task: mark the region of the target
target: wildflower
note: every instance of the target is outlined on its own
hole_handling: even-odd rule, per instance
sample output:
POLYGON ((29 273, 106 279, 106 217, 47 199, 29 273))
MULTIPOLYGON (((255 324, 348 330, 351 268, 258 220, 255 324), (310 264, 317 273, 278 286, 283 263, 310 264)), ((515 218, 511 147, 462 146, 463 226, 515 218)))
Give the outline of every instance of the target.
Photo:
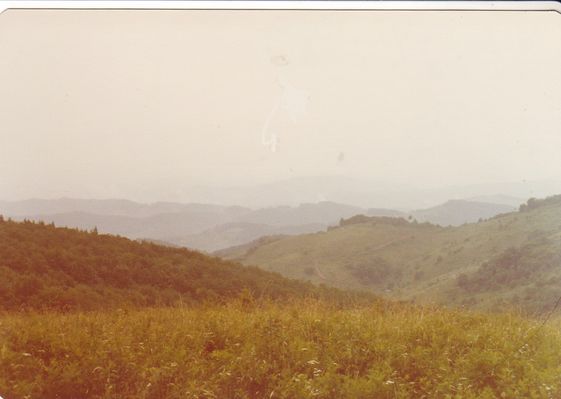
POLYGON ((307 364, 312 365, 320 364, 318 363, 320 362, 314 359, 307 361, 307 364))
POLYGON ((385 385, 388 385, 395 384, 395 382, 391 380, 387 380, 386 382, 385 380, 385 385))

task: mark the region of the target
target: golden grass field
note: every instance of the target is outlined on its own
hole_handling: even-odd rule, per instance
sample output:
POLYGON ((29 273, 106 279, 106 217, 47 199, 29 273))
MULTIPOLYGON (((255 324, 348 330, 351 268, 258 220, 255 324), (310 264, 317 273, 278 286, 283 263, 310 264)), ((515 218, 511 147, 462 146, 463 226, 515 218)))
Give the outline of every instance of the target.
POLYGON ((6 313, 0 316, 0 395, 7 399, 36 398, 389 398, 561 398, 561 333, 549 325, 539 329, 537 321, 529 321, 512 314, 481 314, 464 311, 396 304, 380 301, 371 305, 339 306, 316 300, 298 300, 288 304, 257 302, 243 296, 226 305, 62 313, 6 313))

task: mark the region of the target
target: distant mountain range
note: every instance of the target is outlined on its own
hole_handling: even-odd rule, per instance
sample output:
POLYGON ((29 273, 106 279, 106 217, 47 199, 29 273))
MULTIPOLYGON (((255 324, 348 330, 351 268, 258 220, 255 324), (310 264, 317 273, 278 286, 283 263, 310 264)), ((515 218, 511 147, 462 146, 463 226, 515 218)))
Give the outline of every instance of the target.
POLYGON ((296 177, 273 182, 243 186, 221 187, 207 187, 203 186, 178 188, 178 197, 188 199, 189 202, 226 204, 233 204, 257 208, 270 207, 279 204, 294 206, 304 203, 315 203, 325 201, 351 205, 363 208, 387 208, 405 211, 433 207, 452 199, 464 199, 470 201, 510 205, 516 207, 531 197, 543 197, 561 192, 561 178, 537 181, 531 180, 451 186, 423 187, 416 187, 416 182, 402 184, 341 176, 311 176, 307 177, 296 177))
MULTIPOLYGON (((473 197, 465 199, 468 201, 488 203, 492 204, 505 205, 517 208, 527 200, 520 198, 507 195, 481 195, 473 197)), ((531 196, 526 197, 530 198, 531 196)))
POLYGON ((450 225, 455 226, 463 224, 476 222, 481 219, 487 219, 499 214, 510 212, 517 208, 509 205, 504 205, 482 202, 459 200, 451 200, 438 206, 422 210, 414 211, 410 213, 418 222, 428 222, 444 226, 450 225))
POLYGON ((19 220, 26 219, 54 223, 58 226, 74 227, 86 230, 97 228, 99 232, 124 236, 129 238, 151 240, 210 252, 247 243, 264 236, 302 234, 325 230, 329 226, 336 225, 342 219, 358 215, 408 218, 444 225, 455 225, 474 222, 516 209, 511 205, 460 200, 449 201, 436 207, 408 212, 379 208, 365 208, 326 201, 301 204, 297 206, 280 206, 255 209, 238 206, 226 206, 207 204, 187 204, 168 202, 145 204, 127 200, 113 199, 101 200, 64 198, 55 200, 35 199, 20 201, 0 201, 0 214, 19 220))

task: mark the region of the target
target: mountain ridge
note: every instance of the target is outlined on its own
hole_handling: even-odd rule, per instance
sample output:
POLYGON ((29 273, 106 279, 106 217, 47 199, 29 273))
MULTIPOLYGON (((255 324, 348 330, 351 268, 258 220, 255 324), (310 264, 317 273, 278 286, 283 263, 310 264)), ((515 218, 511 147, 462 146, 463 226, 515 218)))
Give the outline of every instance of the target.
POLYGON ((264 235, 295 234, 325 230, 329 226, 336 225, 340 220, 360 214, 371 216, 388 216, 404 218, 415 218, 420 220, 454 225, 472 222, 514 209, 503 205, 481 203, 459 200, 428 209, 408 212, 382 208, 364 208, 328 201, 301 204, 297 206, 280 206, 252 209, 244 207, 207 204, 185 204, 169 202, 160 202, 145 204, 127 200, 84 200, 65 198, 60 200, 30 200, 18 202, 0 201, 0 213, 18 220, 30 219, 49 223, 53 222, 57 225, 91 230, 95 227, 99 232, 120 235, 135 239, 145 239, 168 242, 172 244, 210 252, 248 243, 264 235), (238 231, 232 228, 237 223, 238 231))

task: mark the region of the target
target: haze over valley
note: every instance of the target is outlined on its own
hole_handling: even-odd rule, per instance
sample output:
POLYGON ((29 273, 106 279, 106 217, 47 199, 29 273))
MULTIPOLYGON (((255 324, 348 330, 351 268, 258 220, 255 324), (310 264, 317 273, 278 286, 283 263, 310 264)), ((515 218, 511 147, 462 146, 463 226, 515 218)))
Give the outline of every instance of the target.
POLYGON ((415 219, 420 222, 429 222, 444 226, 471 223, 515 210, 517 203, 521 204, 524 200, 502 195, 482 197, 483 202, 476 198, 465 200, 452 200, 426 209, 402 210, 378 208, 366 208, 327 201, 260 208, 203 204, 187 204, 167 202, 144 204, 126 200, 85 200, 68 198, 49 200, 0 201, 0 214, 19 220, 26 219, 51 223, 60 226, 91 230, 95 228, 102 233, 116 234, 135 239, 154 240, 172 245, 183 246, 204 251, 213 251, 250 242, 262 236, 302 234, 325 230, 329 226, 336 225, 342 219, 357 215, 380 216, 415 219))

